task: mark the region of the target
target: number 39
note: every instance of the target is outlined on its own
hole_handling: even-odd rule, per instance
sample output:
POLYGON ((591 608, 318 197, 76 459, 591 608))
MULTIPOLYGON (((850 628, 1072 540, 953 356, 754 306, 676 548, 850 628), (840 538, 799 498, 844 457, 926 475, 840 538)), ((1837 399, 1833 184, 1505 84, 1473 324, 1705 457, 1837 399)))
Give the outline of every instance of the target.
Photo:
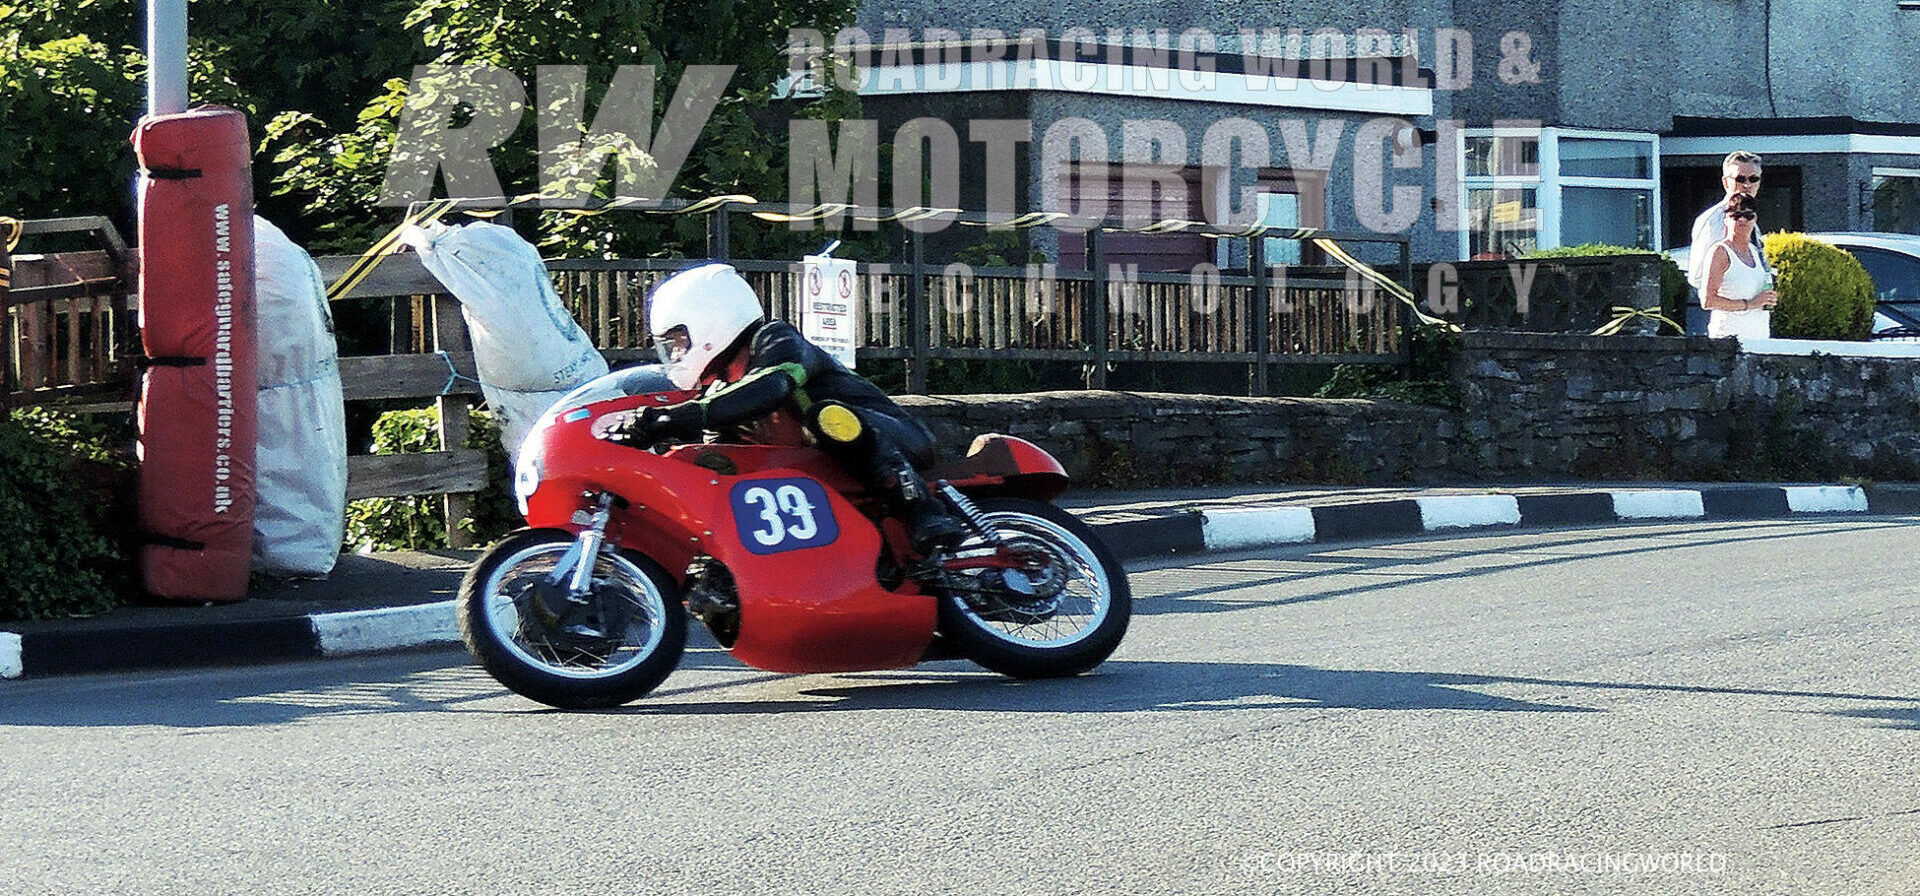
POLYGON ((751 534, 756 541, 766 547, 776 546, 790 538, 804 542, 816 536, 819 532, 813 505, 799 486, 783 485, 775 489, 756 487, 748 489, 740 498, 746 504, 756 506, 766 527, 753 530, 751 534))

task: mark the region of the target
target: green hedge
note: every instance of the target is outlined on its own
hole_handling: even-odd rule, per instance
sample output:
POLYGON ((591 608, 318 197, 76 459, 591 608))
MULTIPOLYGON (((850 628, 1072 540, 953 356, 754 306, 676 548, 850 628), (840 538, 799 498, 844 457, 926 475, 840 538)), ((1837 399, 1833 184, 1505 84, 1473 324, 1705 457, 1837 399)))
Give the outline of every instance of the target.
POLYGON ((1863 340, 1869 338, 1877 298, 1871 278, 1859 261, 1844 250, 1798 233, 1767 234, 1764 241, 1768 262, 1774 268, 1780 298, 1772 316, 1772 335, 1777 338, 1863 340))
POLYGON ((110 448, 117 436, 106 429, 39 409, 20 409, 0 418, 0 582, 0 620, 52 618, 97 615, 136 598, 138 580, 132 560, 137 521, 133 463, 110 448))
POLYGON ((1410 340, 1410 363, 1404 371, 1398 366, 1375 364, 1344 364, 1335 366, 1330 377, 1312 396, 1318 398, 1357 398, 1390 400, 1447 407, 1460 407, 1462 400, 1458 382, 1453 375, 1452 366, 1461 346, 1460 335, 1441 324, 1415 326, 1407 333, 1410 340))
MULTIPOLYGON (((345 546, 349 550, 421 550, 443 548, 448 545, 439 496, 412 496, 395 498, 367 498, 351 502, 347 505, 345 546)), ((485 411, 472 410, 469 417, 470 431, 465 447, 483 450, 487 456, 487 481, 482 491, 476 494, 471 515, 456 523, 481 543, 491 541, 523 524, 508 486, 512 480, 497 421, 485 411)), ((431 408, 384 412, 372 426, 374 454, 424 453, 441 450, 435 411, 431 408)))

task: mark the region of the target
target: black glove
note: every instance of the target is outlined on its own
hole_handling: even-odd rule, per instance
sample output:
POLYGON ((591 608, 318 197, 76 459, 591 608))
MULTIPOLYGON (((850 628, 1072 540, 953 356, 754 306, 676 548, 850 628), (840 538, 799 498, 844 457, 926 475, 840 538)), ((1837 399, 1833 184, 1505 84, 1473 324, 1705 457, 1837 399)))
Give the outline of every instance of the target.
POLYGON ((649 445, 663 441, 689 441, 699 438, 703 430, 703 409, 696 403, 689 402, 665 407, 649 407, 640 409, 625 425, 616 428, 609 434, 612 440, 631 445, 649 445))

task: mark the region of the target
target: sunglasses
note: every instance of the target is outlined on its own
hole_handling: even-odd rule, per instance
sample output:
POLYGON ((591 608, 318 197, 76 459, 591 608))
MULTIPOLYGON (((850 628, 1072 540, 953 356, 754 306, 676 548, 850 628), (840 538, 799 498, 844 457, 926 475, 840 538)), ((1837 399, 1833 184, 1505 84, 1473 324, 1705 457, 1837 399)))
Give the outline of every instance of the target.
POLYGON ((1731 177, 1735 182, 1744 184, 1749 183, 1758 183, 1761 179, 1761 175, 1736 175, 1731 177))
POLYGON ((1753 220, 1757 218, 1757 213, 1749 211, 1740 211, 1736 212, 1728 212, 1728 217, 1738 220, 1753 220))

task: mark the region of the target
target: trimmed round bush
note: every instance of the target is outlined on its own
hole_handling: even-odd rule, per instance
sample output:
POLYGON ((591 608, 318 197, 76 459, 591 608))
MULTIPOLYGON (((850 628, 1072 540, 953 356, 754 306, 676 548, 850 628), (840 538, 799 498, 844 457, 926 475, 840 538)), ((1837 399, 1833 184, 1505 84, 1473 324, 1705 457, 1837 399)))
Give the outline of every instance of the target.
POLYGON ((1775 273, 1780 298, 1772 317, 1772 335, 1779 338, 1843 340, 1865 340, 1869 336, 1877 298, 1870 275, 1849 252, 1798 233, 1775 233, 1764 237, 1766 256, 1775 273))

